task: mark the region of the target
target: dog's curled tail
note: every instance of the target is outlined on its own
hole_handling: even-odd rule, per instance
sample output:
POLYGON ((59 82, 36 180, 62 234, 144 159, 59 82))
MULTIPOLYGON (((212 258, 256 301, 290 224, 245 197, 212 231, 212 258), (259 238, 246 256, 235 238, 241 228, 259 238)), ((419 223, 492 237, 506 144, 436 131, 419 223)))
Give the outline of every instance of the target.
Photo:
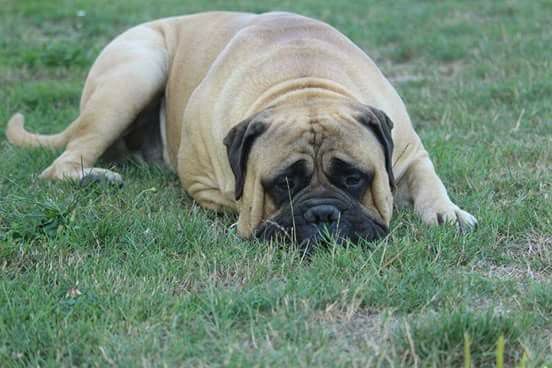
POLYGON ((9 142, 17 146, 24 147, 32 147, 57 148, 64 147, 67 143, 69 139, 68 129, 67 129, 60 133, 48 135, 32 133, 25 130, 24 125, 25 120, 23 115, 21 113, 17 113, 12 116, 7 125, 6 132, 6 136, 9 142))

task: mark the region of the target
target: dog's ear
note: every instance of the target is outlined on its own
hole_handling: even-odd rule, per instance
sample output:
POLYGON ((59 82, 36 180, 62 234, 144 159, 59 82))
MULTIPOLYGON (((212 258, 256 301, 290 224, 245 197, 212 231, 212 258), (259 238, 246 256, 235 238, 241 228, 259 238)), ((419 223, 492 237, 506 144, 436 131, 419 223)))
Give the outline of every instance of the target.
POLYGON ((395 190, 395 180, 392 169, 392 157, 394 145, 393 143, 392 136, 393 123, 386 113, 373 107, 365 106, 357 120, 364 126, 372 130, 383 147, 384 152, 386 169, 389 179, 389 183, 392 190, 395 190))
POLYGON ((240 199, 242 195, 246 176, 246 170, 248 157, 254 142, 267 128, 266 122, 256 120, 254 117, 241 122, 232 128, 223 140, 224 145, 226 146, 229 162, 235 178, 235 196, 236 200, 240 199))

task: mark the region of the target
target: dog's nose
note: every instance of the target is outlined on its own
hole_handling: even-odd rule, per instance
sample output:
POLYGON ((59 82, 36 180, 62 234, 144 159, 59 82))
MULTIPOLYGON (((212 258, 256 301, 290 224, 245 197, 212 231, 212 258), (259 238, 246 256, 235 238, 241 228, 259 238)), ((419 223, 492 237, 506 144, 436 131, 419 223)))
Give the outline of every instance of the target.
POLYGON ((339 220, 340 212, 337 207, 330 205, 318 205, 313 207, 312 207, 305 212, 304 215, 305 220, 310 223, 320 225, 330 225, 335 223, 339 220))

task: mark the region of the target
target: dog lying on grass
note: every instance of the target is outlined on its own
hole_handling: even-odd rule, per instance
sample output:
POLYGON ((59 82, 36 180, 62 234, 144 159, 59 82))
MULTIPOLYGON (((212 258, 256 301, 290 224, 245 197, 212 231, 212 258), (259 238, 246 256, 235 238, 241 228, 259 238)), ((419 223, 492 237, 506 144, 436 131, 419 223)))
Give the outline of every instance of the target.
POLYGON ((394 199, 411 204, 426 224, 454 222, 464 231, 476 226, 476 219, 451 201, 410 121, 406 108, 396 91, 370 58, 344 35, 325 23, 290 13, 251 14, 224 12, 210 12, 153 21, 130 29, 113 40, 100 54, 91 69, 83 89, 79 116, 61 133, 46 136, 25 131, 23 115, 17 114, 10 119, 6 133, 9 141, 23 147, 65 148, 64 152, 39 176, 44 179, 102 179, 117 183, 122 182, 120 174, 94 166, 100 157, 120 158, 138 152, 145 160, 164 163, 176 171, 184 188, 201 206, 216 210, 228 208, 239 212, 238 229, 240 236, 270 238, 290 233, 301 244, 316 242, 325 231, 338 238, 374 240, 388 234, 394 199))

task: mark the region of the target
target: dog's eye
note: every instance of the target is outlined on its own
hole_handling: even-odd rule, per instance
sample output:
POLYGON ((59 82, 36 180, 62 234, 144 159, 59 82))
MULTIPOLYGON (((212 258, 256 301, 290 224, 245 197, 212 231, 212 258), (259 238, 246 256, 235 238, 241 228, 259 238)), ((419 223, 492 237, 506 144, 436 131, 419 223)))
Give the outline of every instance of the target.
POLYGON ((344 178, 344 182, 346 186, 351 187, 355 187, 359 186, 362 182, 363 179, 361 175, 357 173, 356 173, 349 175, 344 178))
POLYGON ((351 165, 336 159, 329 178, 330 182, 337 187, 345 191, 354 198, 359 199, 361 198, 368 187, 372 179, 372 173, 359 170, 351 165))

